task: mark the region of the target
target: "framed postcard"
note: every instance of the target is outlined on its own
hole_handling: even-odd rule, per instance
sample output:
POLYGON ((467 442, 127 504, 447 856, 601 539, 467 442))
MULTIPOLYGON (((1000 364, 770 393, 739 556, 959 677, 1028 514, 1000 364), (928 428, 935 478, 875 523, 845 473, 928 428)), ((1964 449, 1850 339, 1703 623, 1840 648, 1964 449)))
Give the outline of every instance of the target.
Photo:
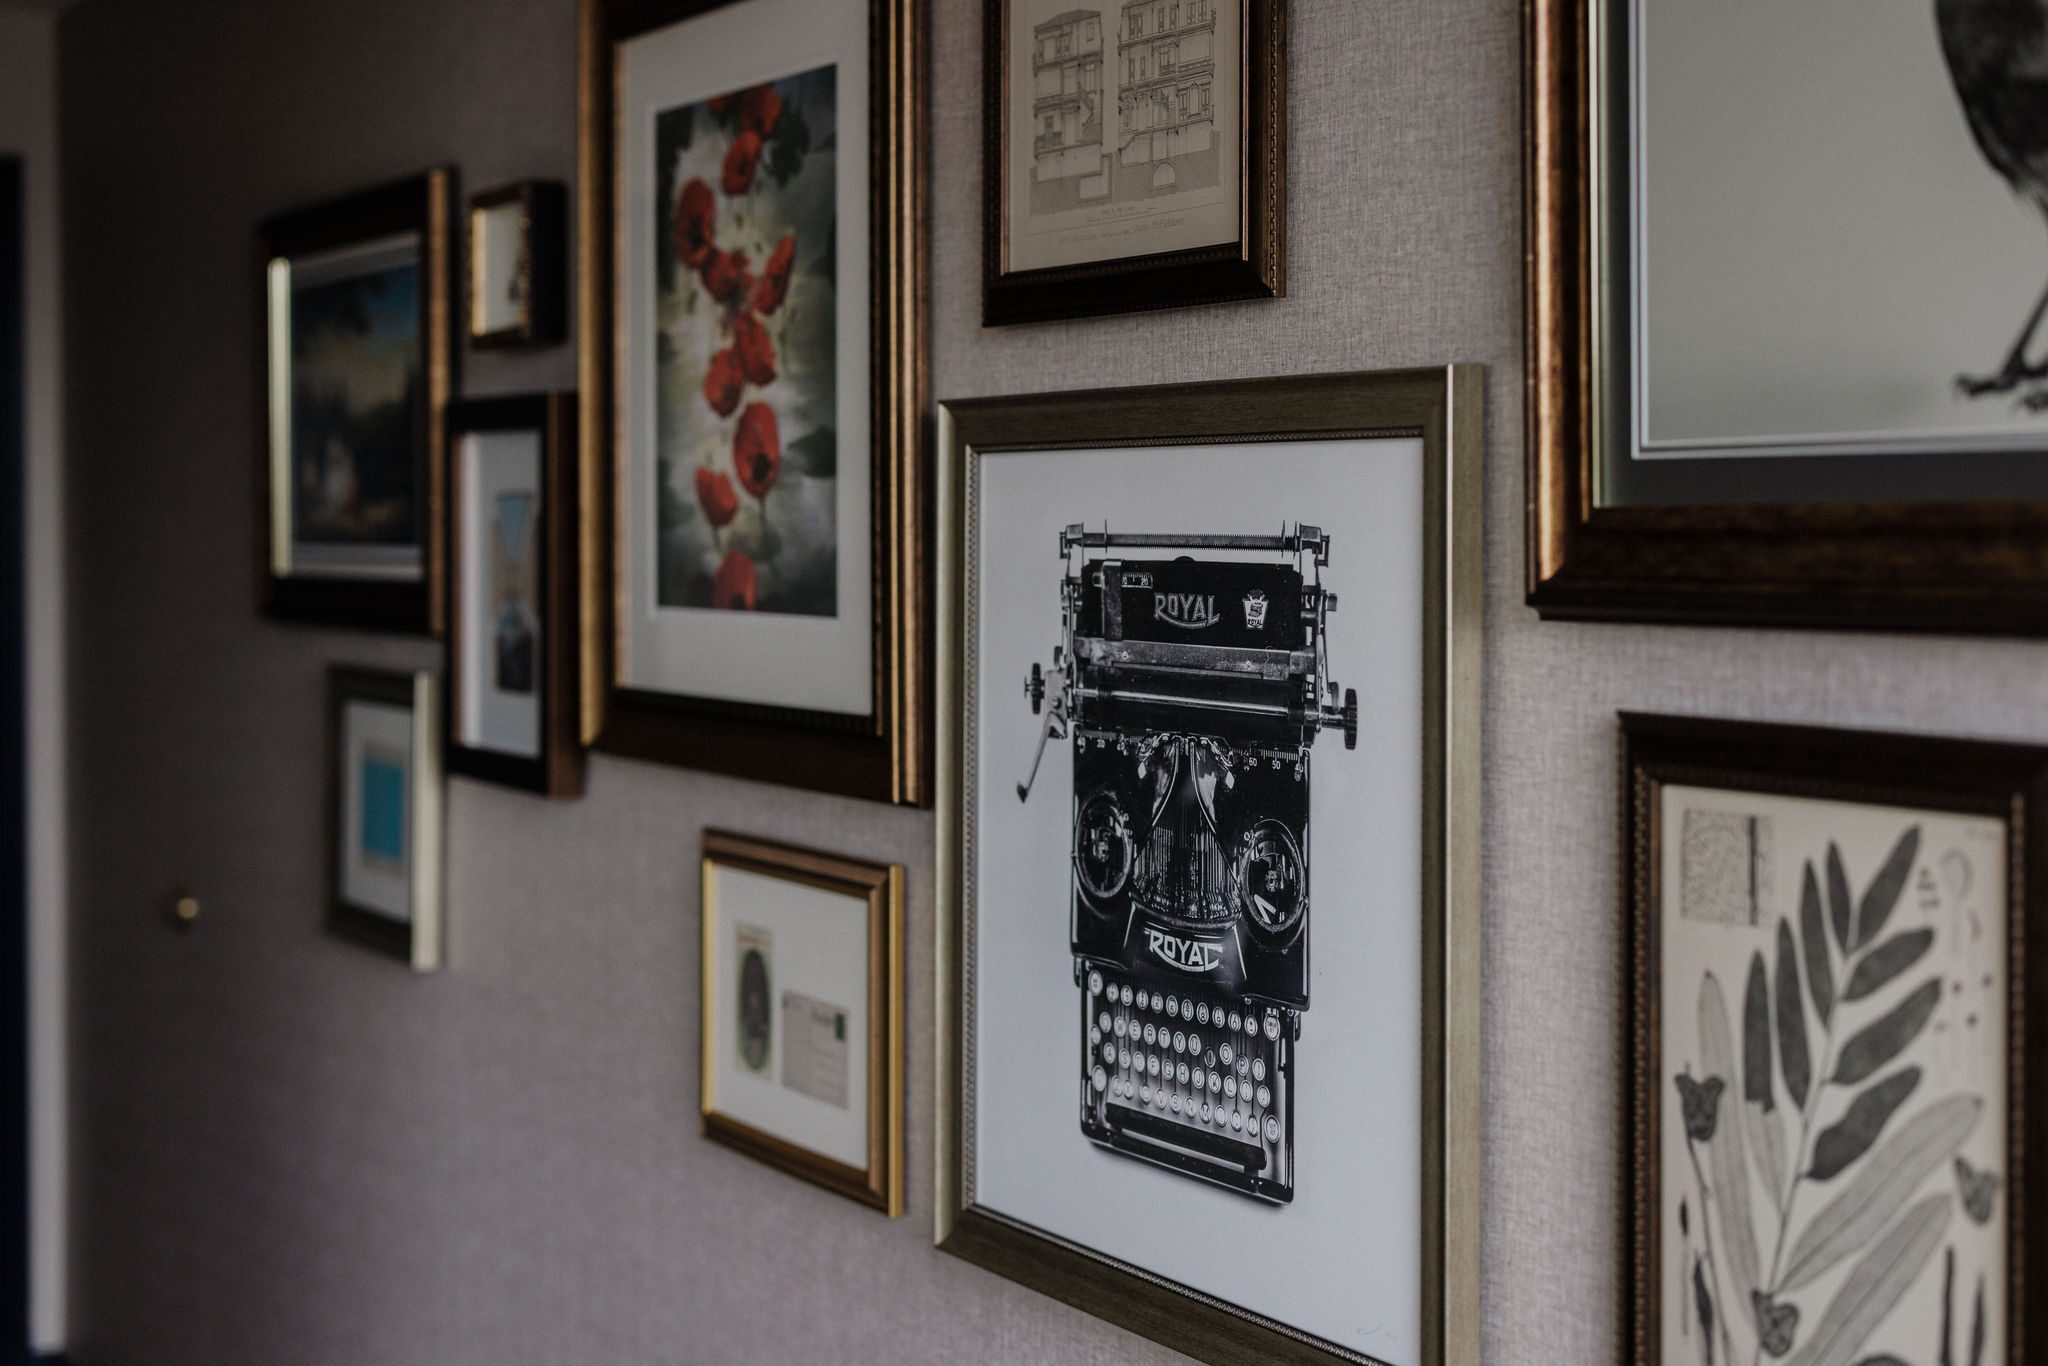
POLYGON ((927 801, 923 462, 923 0, 584 0, 583 379, 589 525, 586 735, 607 751, 887 801, 927 801))
POLYGON ((570 392, 468 400, 449 408, 450 588, 448 766, 451 771, 560 797, 580 793, 583 754, 577 729, 579 618, 576 565, 576 396, 570 392))
POLYGON ((468 228, 469 256, 468 338, 478 348, 528 346, 560 342, 566 334, 566 192, 558 182, 527 180, 479 194, 470 199, 468 228))
POLYGON ((722 832, 706 831, 703 841, 701 999, 701 1108, 705 1136, 896 1217, 903 1209, 902 869, 722 832))
POLYGON ((942 525, 938 1245, 1204 1361, 1478 1366, 1480 476, 1481 372, 1455 368, 979 400, 942 406, 942 525))
POLYGON ((985 326, 1284 295, 1286 0, 1107 0, 1077 8, 1070 0, 985 0, 985 326))
POLYGON ((409 962, 415 970, 430 971, 442 965, 443 793, 439 681, 432 672, 403 673, 334 666, 329 670, 329 821, 330 881, 327 927, 333 934, 409 962))
POLYGON ((1533 0, 1528 15, 1529 600, 1548 616, 2036 633, 2048 630, 2048 350, 2035 299, 2048 279, 2037 176, 2027 150, 2048 135, 2029 60, 2040 25, 2015 7, 1951 0, 1864 16, 1846 47, 1834 13, 1811 6, 1752 7, 1729 0, 1533 0))
POLYGON ((443 410, 452 390, 454 362, 450 300, 450 206, 453 172, 446 168, 266 220, 257 234, 264 323, 264 435, 259 464, 264 492, 262 601, 275 616, 369 628, 438 633, 442 626, 441 493, 443 410))
POLYGON ((2024 970, 2027 942, 2048 932, 2048 842, 2039 831, 2048 757, 2042 747, 1626 714, 1629 971, 1628 1053, 1634 1074, 1630 1160, 1632 1361, 1660 1366, 1785 1361, 1801 1366, 1923 1362, 1954 1366, 2017 1366, 2039 1359, 2042 1247, 2024 1234, 2048 1215, 2048 1193, 2031 1179, 2026 1157, 2048 1140, 2048 1072, 2039 1051, 2048 977, 2024 970))

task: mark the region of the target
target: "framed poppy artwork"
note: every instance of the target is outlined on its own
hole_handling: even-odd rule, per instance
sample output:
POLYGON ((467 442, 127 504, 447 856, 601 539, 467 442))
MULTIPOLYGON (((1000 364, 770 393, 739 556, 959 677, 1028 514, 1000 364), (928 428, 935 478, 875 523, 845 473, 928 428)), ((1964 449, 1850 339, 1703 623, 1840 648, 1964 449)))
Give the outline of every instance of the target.
POLYGON ((990 325, 1278 297, 1285 294, 1285 139, 1286 0, 985 0, 984 323, 990 325))
POLYGON ((2048 789, 2048 750, 2034 746, 1625 714, 1628 968, 1626 1056, 1631 1059, 1629 1360, 1647 1366, 1788 1362, 1793 1366, 2016 1366, 2040 1360, 2043 1242, 2026 1234, 2048 1216, 2048 1192, 2030 1170, 2048 1135, 2048 1062, 2041 1055, 2048 977, 2028 969, 2028 948, 2048 933, 2048 848, 2039 817, 2048 789))
POLYGON ((582 750, 577 733, 579 599, 576 590, 575 394, 551 393, 466 400, 449 410, 450 587, 448 768, 453 772, 554 796, 577 796, 582 788, 582 750))
POLYGON ((452 391, 454 356, 450 266, 452 170, 440 170, 270 218, 257 231, 263 324, 261 484, 263 491, 261 600, 276 617, 389 630, 439 633, 444 609, 441 547, 443 411, 452 391))
POLYGON ((758 0, 660 4, 586 0, 582 327, 585 393, 609 397, 585 407, 590 579, 585 730, 599 749, 896 802, 924 800, 923 499, 919 459, 925 377, 921 282, 921 11, 915 0, 758 0))
POLYGON ((408 963, 419 972, 441 967, 443 946, 443 770, 441 744, 441 681, 431 672, 406 673, 333 666, 328 681, 329 774, 328 833, 330 879, 326 923, 332 934, 408 963))
POLYGON ((721 831, 705 831, 702 852, 701 1117, 706 1137, 895 1217, 903 1213, 903 1114, 902 869, 721 831))

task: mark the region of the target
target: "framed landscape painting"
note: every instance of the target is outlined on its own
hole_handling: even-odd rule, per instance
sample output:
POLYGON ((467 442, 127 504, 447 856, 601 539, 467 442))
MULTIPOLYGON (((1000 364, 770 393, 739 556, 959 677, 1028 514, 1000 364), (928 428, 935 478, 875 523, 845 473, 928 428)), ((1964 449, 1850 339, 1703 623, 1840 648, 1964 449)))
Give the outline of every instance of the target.
POLYGON ((585 0, 584 347, 586 406, 592 635, 586 729, 601 749, 893 801, 924 801, 922 418, 925 356, 921 293, 922 8, 913 0, 754 0, 658 4, 585 0))
POLYGON ((1529 600, 1548 616, 2027 633, 2048 632, 2048 336, 2043 335, 2048 108, 2037 73, 2048 31, 2036 5, 1959 0, 1855 10, 1823 4, 1760 6, 1737 0, 1535 0, 1527 7, 1529 600))
POLYGON ((1281 296, 1285 293, 1285 0, 992 0, 985 0, 984 323, 992 325, 1281 296))
POLYGON ((2027 968, 2029 947, 2048 933, 2048 845, 2037 824, 2048 781, 2048 751, 2040 747, 1626 714, 1630 1058, 1631 1360, 1649 1366, 1790 1362, 1792 1366, 2017 1366, 2037 1360, 2044 1256, 2026 1232, 2048 1213, 2030 1158, 2048 1138, 2048 1070, 2039 1049, 2048 982, 2027 968))
POLYGON ((262 601, 275 616, 383 629, 437 633, 442 625, 441 499, 442 413, 452 390, 454 362, 449 219, 453 172, 440 170, 270 219, 258 230, 263 308, 263 440, 259 465, 264 493, 262 601))

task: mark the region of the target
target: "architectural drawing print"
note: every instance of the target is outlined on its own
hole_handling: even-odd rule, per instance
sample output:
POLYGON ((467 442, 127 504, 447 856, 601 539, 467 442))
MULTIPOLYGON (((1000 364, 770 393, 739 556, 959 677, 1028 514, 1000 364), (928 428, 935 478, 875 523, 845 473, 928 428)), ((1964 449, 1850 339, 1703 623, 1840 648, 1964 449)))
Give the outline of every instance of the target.
POLYGON ((1125 0, 1118 38, 1120 134, 1116 178, 1117 201, 1141 200, 1156 193, 1214 187, 1219 181, 1219 154, 1215 123, 1215 0, 1125 0))
POLYGON ((1073 9, 1038 24, 1033 29, 1032 69, 1033 73, 1034 167, 1031 179, 1031 207, 1034 214, 1059 212, 1106 199, 1112 188, 1104 142, 1104 104, 1102 22, 1100 10, 1073 9))

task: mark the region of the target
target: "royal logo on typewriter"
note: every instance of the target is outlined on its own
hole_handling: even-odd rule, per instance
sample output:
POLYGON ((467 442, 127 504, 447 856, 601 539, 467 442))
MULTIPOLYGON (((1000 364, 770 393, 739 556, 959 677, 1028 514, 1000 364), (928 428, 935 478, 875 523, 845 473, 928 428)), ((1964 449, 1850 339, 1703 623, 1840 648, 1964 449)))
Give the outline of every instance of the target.
MULTIPOLYGON (((1061 535, 1063 639, 1050 676, 1034 666, 1025 694, 1044 715, 1039 761, 1053 738, 1072 740, 1069 939, 1081 1000, 1080 1130, 1098 1147, 1269 1202, 1293 1199, 1294 1052, 1309 1002, 1309 859, 1310 751, 1323 726, 1342 726, 1347 749, 1356 744, 1356 699, 1327 680, 1321 637, 1332 601, 1319 582, 1329 543, 1317 528, 1299 527, 1277 536, 1119 535, 1072 526, 1061 535), (1270 613, 1274 603, 1302 603, 1301 613, 1270 613), (1242 624, 1218 607, 1242 602, 1242 624), (1123 559, 1131 550, 1155 551, 1159 559, 1123 559)), ((1027 801, 1039 770, 1036 762, 1018 794, 1027 801)))
POLYGON ((1155 617, 1169 624, 1191 630, 1201 630, 1215 625, 1218 619, 1215 595, 1161 592, 1154 595, 1155 617))

